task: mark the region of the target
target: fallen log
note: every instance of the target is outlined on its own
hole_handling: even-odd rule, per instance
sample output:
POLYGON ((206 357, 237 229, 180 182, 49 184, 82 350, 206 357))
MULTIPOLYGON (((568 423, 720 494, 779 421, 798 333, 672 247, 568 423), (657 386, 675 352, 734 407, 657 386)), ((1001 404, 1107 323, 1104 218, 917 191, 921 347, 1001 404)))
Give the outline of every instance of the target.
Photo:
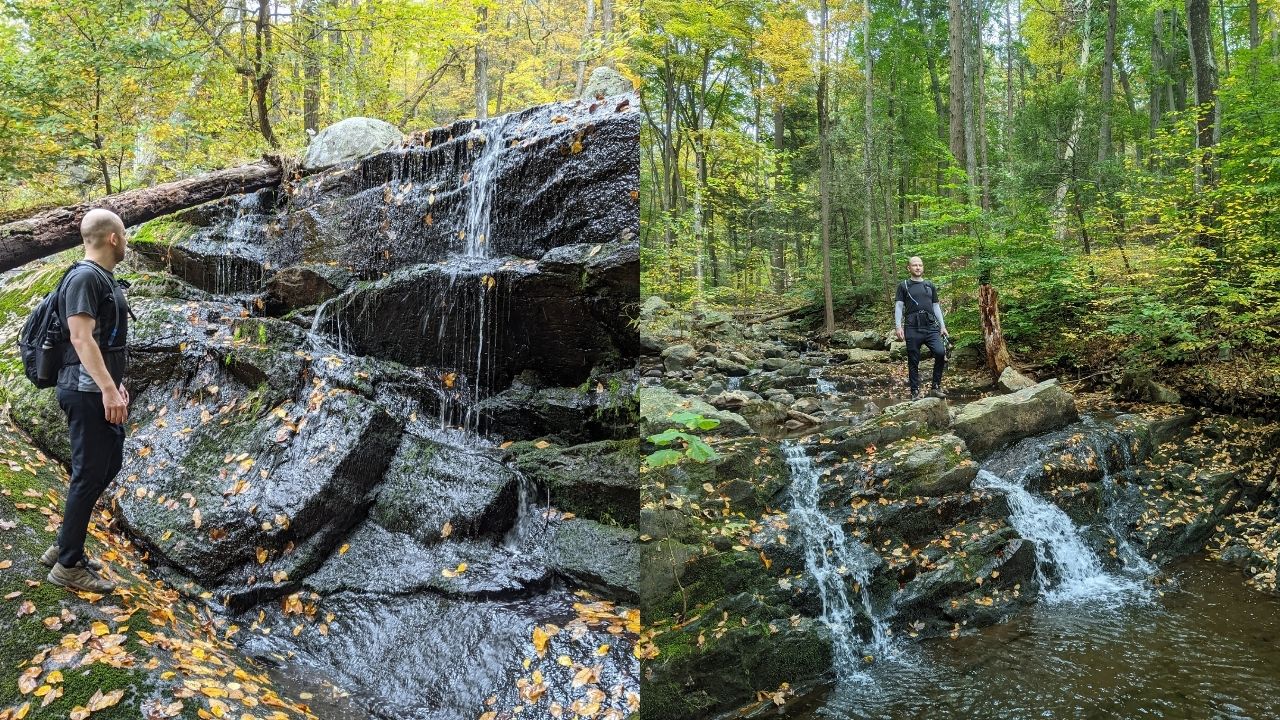
POLYGON ((155 218, 226 196, 254 191, 278 185, 282 177, 281 161, 274 158, 216 171, 195 177, 123 192, 78 204, 42 210, 28 217, 0 225, 0 273, 81 244, 79 229, 80 220, 87 211, 94 208, 108 208, 119 214, 126 226, 134 226, 155 218))

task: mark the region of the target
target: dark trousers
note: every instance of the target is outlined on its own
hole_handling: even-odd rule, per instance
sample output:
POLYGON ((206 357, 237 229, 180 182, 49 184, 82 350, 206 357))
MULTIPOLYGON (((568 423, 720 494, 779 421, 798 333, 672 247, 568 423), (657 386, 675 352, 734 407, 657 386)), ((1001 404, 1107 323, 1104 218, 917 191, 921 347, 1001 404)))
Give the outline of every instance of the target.
POLYGON ((932 354, 934 359, 932 374, 932 384, 936 387, 941 387, 942 378, 946 365, 946 348, 938 329, 923 329, 907 327, 905 331, 906 351, 908 360, 909 382, 912 393, 920 391, 919 365, 921 345, 926 346, 932 354))
POLYGON ((122 467, 125 426, 107 422, 101 393, 57 389, 58 402, 68 419, 71 453, 71 477, 62 526, 58 538, 60 548, 59 561, 65 568, 72 568, 82 559, 87 528, 91 513, 97 500, 122 467))

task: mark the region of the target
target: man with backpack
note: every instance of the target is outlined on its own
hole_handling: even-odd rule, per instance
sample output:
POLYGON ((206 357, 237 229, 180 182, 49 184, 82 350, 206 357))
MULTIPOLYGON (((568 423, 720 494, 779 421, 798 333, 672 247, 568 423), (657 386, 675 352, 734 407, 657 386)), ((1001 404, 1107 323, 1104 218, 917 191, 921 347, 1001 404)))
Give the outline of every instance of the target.
POLYGON ((124 257, 126 249, 125 226, 118 215, 103 208, 88 211, 80 224, 86 256, 66 273, 56 292, 57 313, 69 338, 57 376, 57 398, 68 420, 71 452, 71 477, 62 526, 57 541, 40 559, 50 570, 47 581, 70 589, 109 594, 116 586, 95 573, 103 568, 101 562, 85 555, 84 545, 89 519, 95 503, 122 466, 129 395, 123 383, 127 367, 127 303, 122 286, 113 275, 114 268, 124 257))
POLYGON ((908 361, 909 381, 912 401, 920 397, 919 361, 921 345, 928 347, 934 358, 930 396, 944 398, 946 394, 941 390, 942 378, 946 365, 946 347, 944 340, 948 335, 936 287, 929 281, 923 278, 923 260, 918 256, 912 256, 907 263, 911 277, 898 285, 895 304, 895 317, 896 335, 899 340, 905 340, 908 361))

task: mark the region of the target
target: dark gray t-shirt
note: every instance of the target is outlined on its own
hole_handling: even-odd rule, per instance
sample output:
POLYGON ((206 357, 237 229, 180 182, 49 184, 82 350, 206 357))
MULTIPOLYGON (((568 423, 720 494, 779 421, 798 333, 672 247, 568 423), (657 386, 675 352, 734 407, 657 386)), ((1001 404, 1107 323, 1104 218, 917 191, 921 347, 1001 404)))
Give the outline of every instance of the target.
MULTIPOLYGON (((128 327, 128 305, 122 288, 115 281, 113 273, 87 259, 78 263, 67 276, 60 297, 60 312, 64 319, 76 314, 88 314, 96 320, 93 336, 101 350, 106 367, 116 385, 122 383, 127 370, 128 362, 126 346, 128 327)), ((92 392, 102 392, 78 358, 73 346, 68 345, 64 366, 59 371, 57 388, 92 392)))

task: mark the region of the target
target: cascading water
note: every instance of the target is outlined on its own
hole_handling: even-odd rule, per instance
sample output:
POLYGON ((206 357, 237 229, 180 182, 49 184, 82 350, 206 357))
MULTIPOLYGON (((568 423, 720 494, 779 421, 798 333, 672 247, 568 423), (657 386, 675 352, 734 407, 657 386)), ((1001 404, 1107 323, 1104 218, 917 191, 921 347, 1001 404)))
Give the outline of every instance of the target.
POLYGON ((809 375, 815 380, 817 392, 822 395, 834 395, 837 391, 835 385, 831 381, 821 378, 821 368, 814 368, 809 375))
POLYGON ((726 386, 729 391, 735 391, 740 389, 742 380, 742 376, 732 376, 727 379, 727 384, 726 386))
POLYGON ((788 518, 791 525, 798 531, 804 550, 807 570, 816 584, 823 606, 823 621, 831 631, 835 669, 842 681, 862 679, 861 658, 868 651, 883 653, 889 649, 890 635, 886 618, 878 616, 873 608, 868 589, 870 552, 855 544, 837 521, 833 521, 820 508, 820 473, 801 445, 785 441, 781 447, 792 477, 790 488, 793 502, 788 518), (858 610, 871 621, 871 639, 865 643, 856 635, 855 622, 858 610))
POLYGON ((490 237, 491 210, 494 186, 493 179, 504 144, 504 131, 508 116, 502 116, 487 132, 476 127, 467 140, 469 148, 474 143, 482 144, 483 148, 472 164, 470 171, 470 186, 464 230, 466 243, 464 253, 468 257, 488 257, 487 243, 490 237))
POLYGON ((1047 500, 1030 492, 1019 482, 1012 482, 982 468, 973 482, 974 488, 999 490, 1006 495, 1010 510, 1009 522, 1022 537, 1033 541, 1037 560, 1037 574, 1047 602, 1084 601, 1119 595, 1142 595, 1146 592, 1139 582, 1108 572, 1095 552, 1086 544, 1074 522, 1063 510, 1047 500))

